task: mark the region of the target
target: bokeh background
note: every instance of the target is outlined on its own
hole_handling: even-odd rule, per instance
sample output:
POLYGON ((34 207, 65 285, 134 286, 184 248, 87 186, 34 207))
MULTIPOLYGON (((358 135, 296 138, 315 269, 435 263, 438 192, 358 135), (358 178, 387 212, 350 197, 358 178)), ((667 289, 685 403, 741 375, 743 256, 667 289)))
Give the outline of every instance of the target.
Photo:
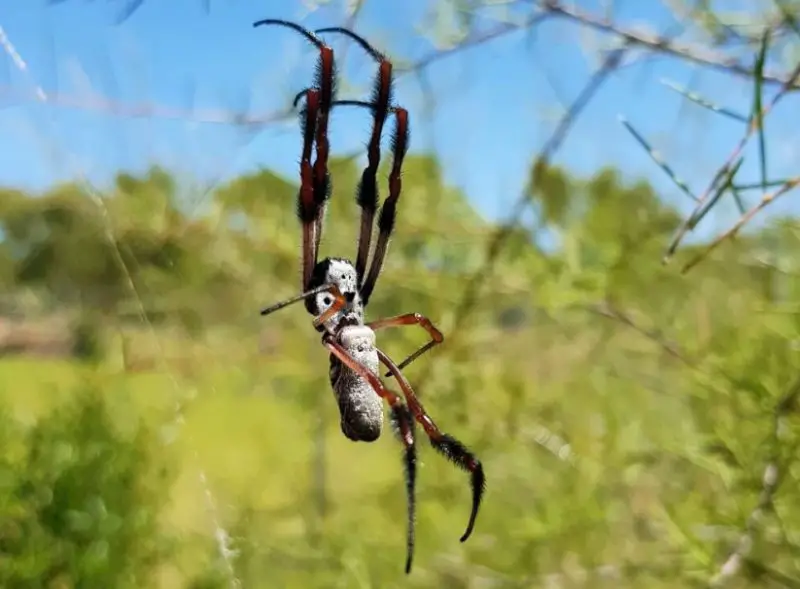
MULTIPOLYGON (((798 185, 800 1, 468 0, 359 1, 131 0, 31 0, 0 5, 0 586, 12 588, 423 587, 465 589, 608 587, 800 587, 800 425, 800 307, 798 185), (281 28, 252 29, 252 21, 269 17, 297 20, 309 28, 349 25, 395 60, 396 100, 411 111, 412 134, 396 233, 369 312, 371 319, 414 311, 430 317, 446 335, 446 342, 405 371, 436 421, 479 453, 489 482, 474 537, 459 544, 471 503, 466 477, 421 442, 415 569, 404 575, 405 505, 400 445, 388 434, 373 444, 353 444, 341 434, 324 351, 301 304, 261 320, 258 309, 300 289, 300 228, 294 214, 301 140, 290 99, 312 81, 316 52, 300 36, 281 28)), ((338 109, 331 122, 333 191, 322 254, 355 256, 358 212, 354 197, 371 123, 365 111, 338 109)), ((351 42, 333 35, 343 99, 368 97, 376 66, 351 42)), ((380 345, 398 359, 426 340, 420 329, 382 331, 380 345)))

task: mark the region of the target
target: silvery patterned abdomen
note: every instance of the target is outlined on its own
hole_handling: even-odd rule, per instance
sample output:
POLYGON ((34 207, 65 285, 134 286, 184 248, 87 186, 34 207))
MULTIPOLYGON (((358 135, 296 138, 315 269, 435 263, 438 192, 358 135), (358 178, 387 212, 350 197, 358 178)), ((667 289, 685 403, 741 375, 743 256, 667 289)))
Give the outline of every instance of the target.
MULTIPOLYGON (((381 433, 384 418, 382 400, 367 381, 342 364, 334 355, 330 356, 330 381, 340 409, 342 431, 350 440, 370 442, 377 440, 381 433)), ((346 326, 338 333, 338 341, 354 358, 378 376, 379 363, 374 332, 367 326, 346 326)))

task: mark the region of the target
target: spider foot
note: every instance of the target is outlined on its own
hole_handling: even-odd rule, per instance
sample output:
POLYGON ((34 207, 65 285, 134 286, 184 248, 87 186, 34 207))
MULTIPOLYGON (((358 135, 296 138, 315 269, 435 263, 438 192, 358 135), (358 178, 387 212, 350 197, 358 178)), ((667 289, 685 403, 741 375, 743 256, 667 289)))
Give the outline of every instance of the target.
POLYGON ((473 530, 485 488, 485 477, 482 465, 475 455, 462 443, 448 434, 442 434, 439 438, 430 437, 432 446, 455 465, 465 471, 470 473, 470 481, 473 497, 471 514, 466 530, 460 539, 462 543, 469 538, 473 530))

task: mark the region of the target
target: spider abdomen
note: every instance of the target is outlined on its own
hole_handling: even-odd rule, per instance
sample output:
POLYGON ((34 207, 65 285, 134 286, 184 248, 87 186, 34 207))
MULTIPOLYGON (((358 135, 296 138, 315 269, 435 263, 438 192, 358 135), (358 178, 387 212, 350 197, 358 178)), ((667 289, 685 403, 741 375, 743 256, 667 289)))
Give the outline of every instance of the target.
MULTIPOLYGON (((332 356, 330 375, 331 384, 340 409, 342 431, 350 440, 370 442, 377 440, 381 434, 384 417, 382 401, 368 381, 355 373, 332 356)), ((375 333, 368 327, 360 325, 343 327, 338 334, 337 340, 349 353, 352 357, 378 376, 379 361, 375 343, 375 333)))

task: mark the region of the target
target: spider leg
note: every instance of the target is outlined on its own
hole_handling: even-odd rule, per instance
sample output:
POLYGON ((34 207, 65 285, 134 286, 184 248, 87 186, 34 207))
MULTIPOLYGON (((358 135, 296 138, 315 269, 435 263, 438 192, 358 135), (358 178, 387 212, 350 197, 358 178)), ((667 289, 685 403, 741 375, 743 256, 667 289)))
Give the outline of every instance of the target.
POLYGON ((307 101, 301 115, 303 131, 303 154, 301 158, 301 185, 298 200, 298 215, 303 226, 303 288, 307 290, 312 272, 318 258, 326 204, 331 192, 331 184, 328 169, 329 146, 328 135, 328 125, 329 115, 335 93, 335 66, 333 50, 313 33, 293 22, 277 19, 264 19, 254 23, 254 27, 265 25, 280 25, 295 30, 316 46, 320 53, 313 86, 297 95, 294 102, 295 107, 303 95, 307 101), (316 147, 314 164, 311 164, 311 150, 316 147))
POLYGON ((365 366, 357 360, 340 344, 336 341, 333 335, 326 333, 323 337, 323 345, 349 369, 368 381, 377 394, 388 402, 390 406, 392 421, 396 428, 395 433, 405 447, 405 451, 403 460, 405 473, 408 510, 407 535, 407 556, 405 568, 406 574, 410 573, 413 559, 415 539, 414 526, 415 518, 416 450, 412 416, 408 408, 403 404, 399 395, 386 388, 379 378, 365 366))
POLYGON ((407 502, 407 556, 405 566, 406 575, 411 572, 415 541, 415 524, 416 502, 415 492, 416 482, 416 453, 414 427, 414 419, 407 406, 401 403, 391 406, 391 412, 390 416, 393 432, 405 447, 404 462, 407 502))
POLYGON ((301 116, 303 135, 303 147, 300 166, 301 183, 298 195, 297 213, 302 225, 302 247, 303 289, 309 288, 313 270, 317 262, 318 255, 316 246, 319 230, 317 220, 319 213, 314 191, 314 182, 313 171, 310 159, 319 108, 319 91, 310 88, 306 93, 305 105, 301 116))
MULTIPOLYGON (((429 335, 432 339, 422 346, 397 365, 397 369, 401 370, 425 353, 437 345, 441 344, 444 340, 444 336, 439 329, 434 326, 430 320, 424 316, 418 313, 409 313, 393 317, 381 319, 367 323, 366 325, 375 331, 382 328, 395 327, 414 325, 420 325, 429 335)), ((385 374, 386 377, 392 376, 392 372, 390 371, 385 374)))
POLYGON ((382 350, 377 350, 381 362, 387 366, 400 385, 409 408, 417 421, 421 424, 433 447, 437 451, 463 470, 470 473, 470 479, 473 499, 471 513, 466 530, 460 539, 461 543, 466 541, 472 533, 485 488, 485 477, 482 465, 475 455, 462 443, 450 435, 442 432, 428 415, 405 377, 391 359, 382 350))
POLYGON ((378 223, 379 233, 368 275, 362 285, 361 294, 363 305, 367 305, 383 265, 388 248, 389 241, 396 221, 396 209, 402 188, 401 172, 403 161, 407 151, 409 138, 408 112, 404 108, 393 107, 396 123, 392 139, 393 162, 389 177, 389 193, 381 208, 378 223))
POLYGON ((369 104, 373 113, 373 123, 368 148, 368 163, 363 171, 357 194, 357 202, 361 210, 361 220, 356 263, 356 269, 360 285, 364 282, 372 236, 374 218, 378 205, 377 173, 381 155, 380 144, 383 128, 390 111, 393 92, 392 63, 360 36, 347 29, 339 27, 331 27, 316 30, 315 33, 335 32, 344 34, 357 42, 380 66, 374 82, 372 98, 369 104))
POLYGON ((318 63, 316 87, 319 88, 320 104, 317 121, 315 142, 316 146, 315 159, 313 168, 314 174, 314 200, 317 207, 317 213, 315 221, 316 228, 314 250, 317 258, 322 235, 325 210, 332 191, 332 184, 328 167, 329 154, 330 148, 328 134, 328 127, 329 117, 335 91, 335 71, 333 49, 323 44, 320 47, 320 58, 318 63))

